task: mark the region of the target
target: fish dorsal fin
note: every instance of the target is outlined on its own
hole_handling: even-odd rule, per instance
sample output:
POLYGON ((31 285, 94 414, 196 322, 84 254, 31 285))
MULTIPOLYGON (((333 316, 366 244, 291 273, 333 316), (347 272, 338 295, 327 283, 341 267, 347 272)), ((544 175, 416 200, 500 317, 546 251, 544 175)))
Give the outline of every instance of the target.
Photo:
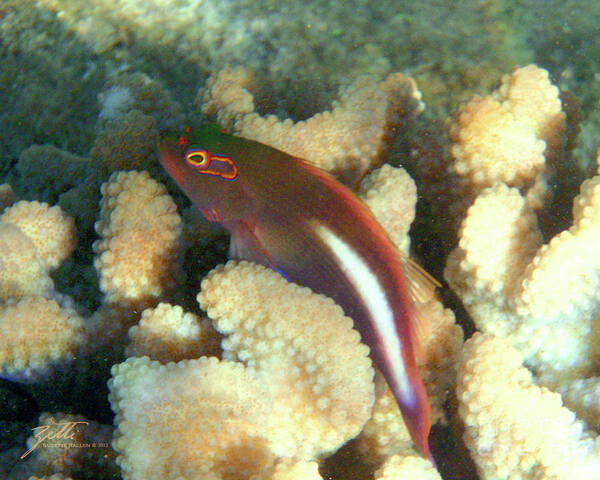
POLYGON ((406 286, 410 303, 412 323, 411 327, 415 340, 415 353, 419 361, 424 359, 423 345, 423 340, 429 336, 430 322, 426 315, 425 308, 427 303, 436 298, 436 289, 442 285, 436 280, 419 265, 408 257, 400 253, 399 260, 401 266, 406 280, 406 286))

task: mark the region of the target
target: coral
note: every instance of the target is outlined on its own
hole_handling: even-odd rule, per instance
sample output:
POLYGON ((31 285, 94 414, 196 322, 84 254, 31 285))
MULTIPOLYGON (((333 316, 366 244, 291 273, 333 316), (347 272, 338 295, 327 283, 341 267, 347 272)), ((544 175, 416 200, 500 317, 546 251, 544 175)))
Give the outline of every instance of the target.
POLYGON ((369 208, 377 220, 384 228, 394 243, 404 254, 408 255, 410 240, 408 233, 411 224, 414 219, 417 196, 415 183, 403 168, 395 168, 386 164, 364 176, 357 193, 369 208))
POLYGON ((129 335, 131 342, 126 349, 127 356, 148 356, 153 359, 166 363, 170 361, 176 362, 180 360, 198 358, 202 356, 216 356, 219 352, 219 336, 212 328, 207 318, 199 319, 195 314, 183 311, 181 307, 164 303, 160 303, 157 307, 144 310, 139 324, 130 328, 129 335))
POLYGON ((62 308, 57 302, 41 297, 29 296, 18 301, 10 299, 0 306, 0 376, 26 381, 34 380, 49 372, 52 365, 72 360, 81 350, 86 339, 82 318, 70 309, 62 308))
POLYGON ((183 127, 184 120, 179 103, 175 102, 168 91, 162 88, 159 82, 142 73, 132 73, 119 76, 118 78, 107 83, 105 91, 100 94, 101 107, 98 119, 101 127, 106 128, 106 123, 121 118, 134 111, 138 111, 138 116, 142 114, 153 118, 152 127, 156 126, 159 130, 168 129, 179 129, 183 127))
MULTIPOLYGON (((469 209, 460 229, 458 249, 450 255, 447 268, 449 272, 458 261, 461 271, 472 278, 473 288, 456 288, 461 294, 470 295, 477 291, 490 300, 500 302, 520 288, 518 279, 542 243, 542 236, 538 229, 536 216, 516 188, 510 188, 504 184, 500 183, 483 191, 469 209), (494 242, 490 245, 489 238, 490 232, 496 232, 494 242)), ((456 284, 454 277, 447 277, 452 279, 452 285, 456 284)), ((467 296, 463 301, 470 303, 467 296)))
POLYGON ((561 385, 560 393, 566 406, 577 413, 578 417, 585 421, 591 428, 600 431, 600 377, 593 377, 585 379, 576 379, 561 385))
POLYGON ((74 480, 70 477, 68 477, 61 474, 53 474, 55 475, 41 477, 33 476, 29 477, 29 480, 74 480))
POLYGON ((96 256, 94 264, 100 274, 100 287, 105 294, 107 302, 133 302, 139 305, 143 304, 151 298, 156 298, 175 284, 174 273, 179 265, 181 222, 175 205, 163 186, 151 178, 147 172, 115 172, 102 187, 101 213, 94 227, 102 239, 95 241, 93 247, 96 256))
POLYGON ((0 212, 6 208, 14 203, 15 199, 14 192, 12 188, 9 184, 0 184, 0 212))
POLYGON ((236 362, 220 361, 212 356, 163 365, 146 357, 129 359, 123 363, 113 366, 109 399, 116 414, 116 431, 113 446, 119 454, 118 460, 124 480, 166 480, 180 478, 201 478, 218 480, 224 478, 248 478, 273 464, 273 456, 260 434, 260 428, 264 425, 271 408, 269 394, 264 384, 253 371, 236 362))
POLYGON ((30 475, 44 475, 55 474, 48 479, 88 478, 90 472, 94 472, 94 480, 108 480, 118 475, 118 467, 116 463, 116 455, 110 446, 112 435, 112 427, 88 419, 78 415, 44 412, 39 417, 38 427, 33 429, 34 435, 27 440, 26 450, 19 473, 26 471, 30 475))
POLYGON ((559 395, 535 384, 530 372, 522 367, 523 355, 511 346, 507 340, 485 334, 476 333, 465 345, 459 368, 457 384, 457 396, 459 400, 459 413, 465 425, 464 439, 476 463, 480 475, 483 480, 516 478, 529 479, 546 479, 597 478, 600 471, 600 437, 591 438, 572 412, 563 406, 559 395))
POLYGON ((583 182, 580 195, 574 201, 574 226, 557 235, 546 245, 542 245, 535 214, 518 191, 501 184, 483 191, 469 210, 461 228, 459 245, 449 256, 444 276, 453 289, 458 293, 479 329, 508 339, 524 354, 526 363, 548 385, 558 389, 560 382, 593 375, 600 362, 597 289, 600 278, 600 270, 597 237, 600 227, 598 209, 600 194, 600 176, 583 182), (494 238, 490 242, 490 231, 494 238))
POLYGON ((75 247, 75 230, 74 221, 63 213, 59 207, 49 207, 47 203, 20 201, 5 210, 0 217, 0 222, 14 225, 31 240, 36 250, 37 257, 46 269, 56 268, 60 263, 70 256, 75 247))
POLYGON ((93 167, 87 159, 58 148, 52 145, 34 145, 21 152, 16 167, 19 177, 17 188, 24 198, 40 200, 52 204, 56 203, 60 195, 78 185, 92 173, 93 167))
POLYGON ((104 128, 97 137, 90 155, 90 160, 94 166, 108 173, 119 170, 141 170, 148 169, 154 159, 153 155, 158 132, 155 119, 137 110, 132 110, 107 122, 104 128))
POLYGON ((413 455, 394 455, 387 459, 385 463, 375 472, 374 480, 410 480, 414 479, 425 480, 441 480, 440 475, 432 464, 427 460, 419 456, 413 455))
POLYGON ((279 456, 292 456, 309 460, 338 448, 346 441, 358 434, 370 415, 373 401, 372 369, 367 347, 360 342, 360 336, 352 327, 352 322, 331 299, 312 293, 309 289, 292 284, 276 273, 255 264, 230 262, 224 266, 218 267, 203 280, 198 300, 218 331, 227 336, 222 342, 223 358, 239 360, 255 370, 268 381, 274 411, 266 429, 272 450, 279 456))
POLYGON ((460 106, 454 117, 445 122, 445 128, 438 122, 433 122, 412 137, 409 165, 407 166, 420 186, 419 192, 428 200, 435 221, 441 230, 441 241, 451 247, 454 243, 454 237, 468 209, 483 189, 502 183, 519 189, 531 207, 540 213, 551 204, 554 183, 570 186, 571 179, 580 176, 566 156, 568 132, 575 129, 573 123, 566 125, 566 114, 562 111, 558 88, 550 83, 547 70, 531 65, 515 70, 511 75, 504 76, 501 86, 491 95, 483 98, 476 96, 470 101, 460 106))
POLYGON ((53 289, 53 283, 46 269, 37 256, 37 250, 31 239, 13 225, 0 222, 0 300, 5 300, 9 298, 18 298, 28 295, 42 295, 49 296, 53 289))
POLYGON ((518 187, 526 194, 531 205, 538 210, 546 202, 549 192, 546 184, 552 165, 562 154, 566 144, 566 116, 562 110, 558 88, 550 83, 547 71, 534 65, 516 69, 511 75, 504 76, 501 87, 491 96, 481 98, 476 96, 468 103, 460 107, 455 119, 450 128, 450 137, 454 143, 451 149, 454 160, 450 167, 451 173, 457 174, 463 183, 462 189, 473 198, 482 188, 489 187, 496 182, 503 182, 510 186, 518 187))
MULTIPOLYGON (((225 123, 235 132, 238 124, 265 140, 296 145, 308 161, 319 157, 347 182, 357 186, 357 179, 382 161, 403 162, 410 152, 411 120, 420 106, 411 82, 397 75, 378 83, 394 67, 416 78, 430 106, 426 122, 440 114, 435 105, 451 106, 495 83, 504 67, 533 57, 550 70, 558 85, 576 88, 587 108, 598 107, 598 43, 590 33, 597 31, 597 2, 588 2, 588 9, 572 9, 572 2, 518 2, 507 9, 503 2, 454 2, 450 9, 435 2, 317 2, 124 0, 117 7, 105 0, 5 0, 0 7, 0 132, 0 183, 10 182, 14 195, 0 186, 0 209, 22 199, 57 205, 77 222, 79 248, 51 275, 40 246, 20 227, 0 222, 0 305, 11 312, 34 296, 65 311, 60 292, 78 291, 79 311, 96 311, 86 322, 94 332, 85 347, 105 347, 104 365, 121 358, 125 333, 148 304, 176 300, 168 290, 185 273, 188 281, 177 285, 176 301, 191 311, 198 278, 223 256, 224 234, 206 234, 186 253, 196 261, 182 269, 179 244, 149 268, 160 245, 178 220, 163 190, 158 196, 170 207, 145 218, 140 209, 106 205, 103 213, 121 210, 128 223, 115 233, 108 221, 98 245, 96 264, 107 295, 100 297, 92 264, 93 220, 98 215, 99 187, 113 169, 155 169, 153 136, 160 127, 181 127, 183 108, 193 121, 201 116, 191 100, 200 83, 228 65, 243 65, 259 73, 255 84, 232 83, 221 91, 242 101, 225 109, 235 115, 225 123), (128 282, 143 282, 150 275, 152 284, 127 305, 128 282), (157 229, 133 226, 138 217, 157 229), (317 143, 332 134, 330 146, 317 143), (328 108, 341 84, 339 100, 328 108)), ((548 219, 570 222, 563 207, 589 161, 587 154, 565 156, 565 127, 557 92, 544 70, 530 66, 506 77, 495 95, 465 105, 454 119, 451 145, 432 128, 429 140, 440 147, 430 158, 429 183, 416 180, 422 202, 413 237, 417 248, 432 248, 431 265, 443 265, 445 257, 421 234, 436 235, 429 227, 439 218, 453 225, 436 238, 448 246, 470 204, 476 203, 462 229, 459 249, 450 258, 448 277, 480 329, 503 335, 521 349, 538 385, 555 384, 566 405, 593 428, 598 428, 599 323, 595 179, 586 185, 576 207, 573 226, 548 242, 563 225, 548 226, 548 219), (443 156, 453 146, 457 157, 443 156)), ((318 477, 317 461, 326 468, 324 457, 311 461, 277 457, 266 434, 274 430, 272 386, 258 368, 226 361, 192 360, 166 366, 132 358, 116 369, 114 400, 125 477, 170 477, 151 463, 173 465, 173 477, 277 479, 318 477), (199 424, 215 435, 199 435, 199 424), (194 459, 213 473, 195 469, 194 459), (257 409, 245 403, 254 397, 257 409)), ((533 450, 567 464, 585 461, 587 443, 575 451, 571 448, 572 432, 560 428, 573 418, 546 389, 523 382, 516 387, 510 372, 504 376, 506 356, 485 350, 486 370, 463 381, 462 408, 475 410, 484 398, 483 439, 508 434, 507 457, 521 459, 518 446, 545 439, 527 421, 551 411, 541 428, 558 426, 546 436, 563 450, 533 450), (507 431, 513 408, 498 413, 498 420, 486 420, 502 400, 521 401, 517 419, 507 431)), ((454 326, 442 328, 421 362, 435 417, 446 387, 451 389, 458 333, 454 326)), ((363 195, 398 246, 408 248, 406 230, 410 215, 399 203, 406 199, 392 187, 403 175, 386 167, 371 177, 382 197, 363 195)), ((63 396, 59 388, 28 398, 42 383, 15 395, 31 414, 41 401, 108 416, 84 395, 63 396)), ((82 391, 101 393, 106 374, 95 371, 100 362, 80 354, 73 373, 82 391)), ((236 357, 278 345, 261 330, 248 334, 252 348, 237 347, 237 332, 227 333, 226 353, 250 364, 256 360, 236 357)), ((24 443, 5 431, 27 432, 29 426, 5 417, 2 430, 0 477, 21 478, 7 471, 7 452, 24 443)), ((399 465, 429 466, 407 455, 390 457, 377 473, 363 476, 351 470, 345 478, 402 478, 399 465)), ((431 441, 440 467, 469 463, 464 452, 456 456, 447 449, 457 438, 431 441)), ((597 136, 598 112, 587 115, 582 150, 593 151, 597 136)), ((102 478, 104 463, 91 463, 78 473, 65 471, 50 478, 102 478)), ((46 450, 48 465, 67 464, 73 452, 46 450)), ((443 326, 453 319, 434 301, 425 308, 443 326)), ((379 379, 375 413, 385 426, 398 427, 378 409, 385 387, 379 379)), ((160 317, 194 326, 184 309, 160 317)), ((384 460, 374 447, 365 454, 371 469, 384 460)), ((147 314, 131 335, 137 335, 159 316, 147 314)), ((316 364, 324 370, 342 368, 333 358, 316 364)), ((597 477, 597 471, 574 471, 572 478, 597 477)), ((474 371, 481 360, 465 359, 464 366, 474 371)), ((35 478, 54 474, 50 468, 35 473, 35 478)), ((558 477, 547 469, 535 478, 558 477)), ((257 321, 251 311, 240 323, 257 321)), ((30 327, 25 347, 37 335, 30 327)), ((519 466, 527 469, 531 454, 519 466)), ((330 462, 345 463, 342 454, 330 462)), ((12 332, 0 340, 15 340, 12 332)), ((412 478, 427 477, 413 470, 412 478)), ((315 393, 307 403, 322 399, 315 393)))
POLYGON ((261 480, 322 480, 322 478, 319 474, 317 462, 297 461, 286 459, 282 459, 276 463, 271 472, 265 473, 261 478, 261 480))
MULTIPOLYGON (((375 377, 375 401, 371 417, 365 425, 359 437, 359 448, 364 457, 374 462, 397 453, 409 450, 413 445, 410 434, 404 423, 400 411, 391 391, 387 385, 382 375, 378 372, 375 377)), ((439 419, 435 414, 432 418, 432 424, 439 419)))
POLYGON ((392 74, 379 84, 370 77, 361 77, 352 84, 340 90, 339 98, 330 111, 317 114, 308 120, 295 123, 289 119, 281 121, 273 115, 264 117, 255 112, 254 98, 250 91, 253 77, 246 69, 223 69, 208 80, 201 96, 202 112, 215 118, 220 125, 238 135, 261 142, 284 151, 289 154, 305 159, 353 184, 369 170, 381 162, 381 155, 399 125, 424 109, 414 80, 398 74, 392 74))
POLYGON ((468 103, 460 107, 456 120, 451 129, 450 134, 454 144, 452 151, 456 161, 453 167, 456 173, 465 178, 475 189, 490 186, 499 181, 503 181, 510 185, 522 187, 532 182, 543 169, 545 164, 544 150, 546 146, 543 140, 537 137, 534 127, 518 119, 513 112, 499 102, 490 97, 483 98, 475 97, 468 103))

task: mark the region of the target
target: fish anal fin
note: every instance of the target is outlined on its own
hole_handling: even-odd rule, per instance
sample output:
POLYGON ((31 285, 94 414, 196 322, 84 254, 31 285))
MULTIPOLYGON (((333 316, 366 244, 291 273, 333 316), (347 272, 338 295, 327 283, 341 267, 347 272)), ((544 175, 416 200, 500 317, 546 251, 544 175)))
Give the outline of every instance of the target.
POLYGON ((410 258, 400 253, 398 257, 403 271, 406 282, 406 287, 410 303, 412 324, 411 327, 415 340, 414 344, 415 350, 415 354, 419 363, 424 360, 424 354, 423 345, 425 341, 430 335, 431 324, 427 316, 427 304, 431 301, 436 299, 436 288, 442 286, 437 281, 420 266, 410 258))

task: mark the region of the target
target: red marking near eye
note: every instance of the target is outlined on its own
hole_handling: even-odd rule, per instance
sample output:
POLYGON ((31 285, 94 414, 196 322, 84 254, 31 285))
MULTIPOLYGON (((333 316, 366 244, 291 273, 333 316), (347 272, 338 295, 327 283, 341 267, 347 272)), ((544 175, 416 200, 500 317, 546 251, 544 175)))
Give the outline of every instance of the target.
POLYGON ((178 143, 180 146, 184 146, 187 145, 187 140, 185 136, 181 135, 178 139, 178 143))
POLYGON ((231 167, 231 171, 227 172, 213 172, 207 171, 206 173, 217 175, 223 178, 228 180, 232 180, 236 178, 238 174, 238 168, 230 157, 215 155, 214 154, 211 158, 218 161, 221 161, 227 164, 231 167))
POLYGON ((189 126, 185 126, 185 131, 186 133, 190 133, 191 132, 191 128, 189 126))

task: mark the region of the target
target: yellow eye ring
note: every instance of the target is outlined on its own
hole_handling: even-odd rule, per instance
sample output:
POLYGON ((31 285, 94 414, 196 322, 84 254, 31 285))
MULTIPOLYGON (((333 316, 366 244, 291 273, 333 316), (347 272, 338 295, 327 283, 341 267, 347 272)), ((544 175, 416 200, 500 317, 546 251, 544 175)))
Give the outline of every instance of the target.
POLYGON ((185 159, 188 164, 194 167, 206 168, 210 163, 211 158, 209 152, 203 149, 194 148, 192 149, 188 149, 185 153, 185 159))

